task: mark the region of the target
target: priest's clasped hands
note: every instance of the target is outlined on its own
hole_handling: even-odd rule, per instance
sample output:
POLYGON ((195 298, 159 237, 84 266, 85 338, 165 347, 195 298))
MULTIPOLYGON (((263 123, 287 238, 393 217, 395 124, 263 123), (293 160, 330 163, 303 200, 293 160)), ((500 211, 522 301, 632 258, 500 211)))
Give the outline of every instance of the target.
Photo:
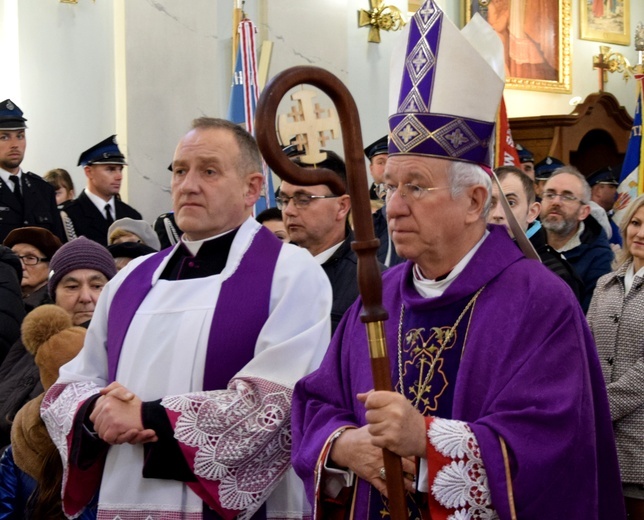
POLYGON ((101 395, 97 400, 90 416, 94 429, 100 438, 110 444, 137 444, 157 441, 158 439, 154 430, 144 428, 141 416, 142 400, 118 382, 114 382, 99 391, 101 395))

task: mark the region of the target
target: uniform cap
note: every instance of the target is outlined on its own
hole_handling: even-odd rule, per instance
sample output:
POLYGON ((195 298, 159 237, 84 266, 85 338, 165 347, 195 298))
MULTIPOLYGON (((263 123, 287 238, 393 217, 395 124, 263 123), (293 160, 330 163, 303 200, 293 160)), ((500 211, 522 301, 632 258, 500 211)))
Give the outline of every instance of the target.
POLYGON ((124 156, 118 147, 116 140, 116 135, 113 135, 86 150, 80 155, 78 163, 79 166, 83 166, 97 164, 111 164, 126 165, 127 163, 124 156))
POLYGON ((23 116, 22 110, 9 99, 5 99, 0 105, 0 129, 5 130, 19 130, 27 128, 25 122, 27 121, 23 116))

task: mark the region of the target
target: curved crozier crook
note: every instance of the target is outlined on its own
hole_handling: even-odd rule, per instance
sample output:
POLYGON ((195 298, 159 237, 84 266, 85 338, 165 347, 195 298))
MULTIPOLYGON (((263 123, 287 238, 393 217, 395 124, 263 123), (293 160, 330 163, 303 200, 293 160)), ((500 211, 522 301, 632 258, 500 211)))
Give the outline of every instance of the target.
POLYGON ((310 84, 325 92, 333 101, 339 114, 344 114, 340 118, 347 172, 351 171, 350 157, 347 153, 346 138, 357 131, 358 147, 360 151, 360 163, 366 181, 366 171, 362 154, 362 145, 359 118, 353 99, 347 89, 338 78, 326 70, 317 67, 299 66, 285 70, 273 77, 263 91, 256 109, 256 137, 259 147, 266 162, 281 179, 293 184, 304 185, 327 184, 335 195, 345 194, 345 188, 335 173, 323 168, 303 168, 293 163, 284 153, 273 128, 275 124, 278 106, 283 98, 292 88, 302 84, 310 84))
POLYGON ((283 151, 277 137, 276 124, 277 109, 282 99, 292 88, 302 84, 313 85, 327 94, 334 104, 339 116, 343 142, 344 157, 347 173, 347 186, 351 201, 355 238, 352 246, 358 257, 358 284, 364 307, 362 322, 385 321, 388 316, 382 305, 382 286, 380 272, 376 258, 379 240, 375 238, 358 110, 352 96, 344 84, 333 74, 319 67, 297 66, 277 74, 265 87, 259 99, 256 110, 256 139, 265 161, 278 176, 290 183, 298 185, 327 184, 334 194, 345 194, 345 189, 335 172, 322 168, 303 168, 292 162, 283 151))
MULTIPOLYGON (((382 304, 382 287, 381 274, 376 258, 379 242, 374 233, 359 116, 354 100, 346 87, 336 76, 321 68, 300 66, 288 69, 275 76, 264 89, 256 107, 256 138, 261 152, 266 162, 280 178, 297 185, 327 184, 334 194, 344 194, 344 187, 336 174, 326 169, 302 168, 291 161, 282 150, 277 137, 276 118, 278 105, 289 90, 300 84, 310 84, 325 92, 332 100, 339 115, 347 173, 347 184, 351 202, 356 240, 351 244, 358 257, 358 283, 363 309, 360 317, 367 327, 370 356, 375 389, 392 391, 391 370, 387 350, 384 322, 389 317, 382 304)), ((383 460, 386 471, 391 520, 407 520, 408 516, 400 457, 385 449, 383 453, 383 460)))

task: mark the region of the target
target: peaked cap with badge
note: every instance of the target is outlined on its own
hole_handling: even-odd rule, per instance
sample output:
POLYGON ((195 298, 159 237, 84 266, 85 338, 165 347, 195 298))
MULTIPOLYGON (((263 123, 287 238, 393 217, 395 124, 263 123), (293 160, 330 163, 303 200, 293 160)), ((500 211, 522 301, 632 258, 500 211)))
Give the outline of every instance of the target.
POLYGON ((408 27, 407 47, 405 52, 394 50, 393 55, 402 57, 392 64, 392 75, 389 124, 390 132, 389 155, 410 154, 470 162, 491 167, 495 122, 504 86, 503 44, 490 25, 479 15, 475 15, 462 31, 451 22, 433 0, 428 0, 414 15, 408 27))
POLYGON ((372 143, 364 149, 364 153, 367 158, 371 161, 375 156, 384 154, 388 154, 388 136, 386 135, 372 143))
POLYGON ((520 144, 516 142, 516 150, 519 157, 519 160, 521 164, 525 163, 530 162, 534 163, 534 156, 532 152, 520 144))
MULTIPOLYGON (((59 212, 56 205, 54 188, 39 176, 33 173, 23 170, 19 163, 18 175, 9 177, 18 181, 15 185, 0 179, 0 241, 4 240, 12 230, 29 226, 41 227, 50 231, 61 240, 65 239, 59 212)), ((0 131, 19 131, 27 129, 26 120, 21 109, 8 98, 0 103, 0 131)))
POLYGON ((535 165, 535 180, 539 181, 548 180, 552 175, 553 172, 559 168, 565 166, 563 162, 556 158, 551 156, 548 156, 535 165))
POLYGON ((617 186, 619 185, 619 178, 621 173, 618 169, 613 167, 608 166, 600 169, 590 174, 587 178, 588 184, 592 187, 598 184, 617 186))
POLYGON ((25 122, 28 120, 23 117, 23 111, 9 99, 5 99, 0 105, 0 130, 21 130, 27 128, 25 122))
POLYGON ((80 155, 78 163, 79 166, 87 166, 95 164, 111 164, 126 165, 125 157, 121 152, 116 141, 116 135, 112 135, 86 150, 80 155))

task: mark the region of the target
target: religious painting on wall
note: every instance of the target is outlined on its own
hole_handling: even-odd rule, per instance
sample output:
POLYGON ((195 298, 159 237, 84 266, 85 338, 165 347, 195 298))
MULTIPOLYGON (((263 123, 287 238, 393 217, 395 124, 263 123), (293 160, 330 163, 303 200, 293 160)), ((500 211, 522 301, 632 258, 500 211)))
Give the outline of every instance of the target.
POLYGON ((566 93, 571 93, 571 0, 463 0, 464 23, 468 21, 475 13, 481 14, 493 27, 503 43, 505 51, 506 86, 510 88, 566 93))
POLYGON ((624 45, 630 45, 630 0, 580 0, 580 38, 587 40, 624 45))

